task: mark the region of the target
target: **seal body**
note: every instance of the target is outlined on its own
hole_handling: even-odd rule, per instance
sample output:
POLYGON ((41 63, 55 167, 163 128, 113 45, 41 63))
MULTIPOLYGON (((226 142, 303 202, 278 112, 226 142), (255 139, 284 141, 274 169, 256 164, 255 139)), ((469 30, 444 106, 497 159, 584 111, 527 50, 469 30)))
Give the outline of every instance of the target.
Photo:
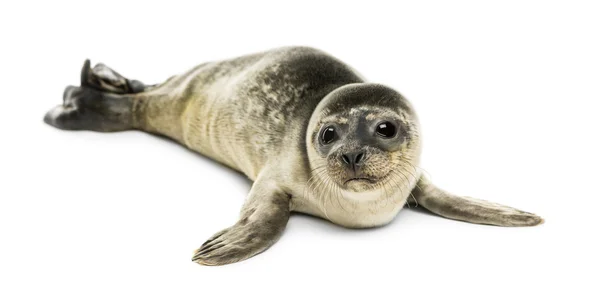
POLYGON ((341 191, 346 197, 336 196, 336 200, 328 199, 306 187, 313 169, 308 160, 305 136, 310 119, 317 106, 326 95, 344 85, 365 82, 354 70, 340 61, 318 50, 305 47, 289 47, 219 62, 203 64, 182 75, 173 77, 158 87, 136 96, 136 126, 143 130, 168 136, 198 152, 243 173, 255 181, 260 173, 281 175, 277 185, 284 186, 292 197, 292 206, 294 210, 319 216, 348 227, 368 227, 382 225, 392 220, 405 201, 418 178, 418 172, 413 172, 406 187, 394 201, 382 197, 382 190, 353 198, 351 193, 341 191), (355 206, 354 201, 364 201, 369 204, 365 206, 355 206))
POLYGON ((101 63, 92 68, 87 60, 81 72, 81 87, 68 86, 65 90, 62 104, 49 111, 44 118, 45 122, 60 129, 75 130, 81 129, 105 132, 135 129, 166 136, 201 154, 243 173, 254 182, 237 223, 215 234, 196 251, 192 260, 205 265, 222 265, 246 259, 267 249, 280 237, 293 210, 324 218, 346 227, 359 228, 380 226, 390 222, 407 202, 420 205, 434 213, 449 218, 476 223, 504 226, 529 226, 541 223, 542 219, 533 214, 485 201, 451 195, 437 188, 422 176, 418 165, 421 151, 420 130, 417 117, 408 100, 387 86, 367 82, 349 66, 322 51, 306 47, 287 47, 232 59, 202 64, 183 74, 172 77, 159 85, 145 85, 139 81, 127 79, 101 63))
POLYGON ((174 77, 158 87, 137 97, 139 110, 136 115, 141 129, 169 136, 186 146, 245 174, 254 181, 259 172, 269 164, 293 154, 300 160, 307 158, 303 152, 305 130, 311 115, 320 100, 335 88, 350 83, 363 82, 346 65, 316 50, 308 48, 286 48, 219 62, 203 64, 182 75, 174 77))

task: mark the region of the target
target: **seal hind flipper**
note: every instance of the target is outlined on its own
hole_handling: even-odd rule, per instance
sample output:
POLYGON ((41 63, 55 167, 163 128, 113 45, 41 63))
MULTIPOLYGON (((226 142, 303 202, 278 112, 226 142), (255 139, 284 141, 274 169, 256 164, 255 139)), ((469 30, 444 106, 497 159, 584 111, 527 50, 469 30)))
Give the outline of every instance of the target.
POLYGON ((80 78, 80 87, 70 86, 66 87, 63 94, 63 104, 55 107, 46 114, 44 119, 46 123, 58 128, 68 130, 87 130, 107 132, 133 129, 134 117, 133 113, 134 99, 136 94, 153 87, 145 85, 141 81, 127 79, 115 71, 103 64, 99 63, 92 68, 90 60, 86 59, 81 70, 80 78))
POLYGON ((242 210, 240 220, 233 226, 215 234, 196 251, 192 260, 202 265, 223 265, 245 260, 266 250, 278 240, 284 230, 290 215, 290 196, 276 189, 268 188, 264 183, 257 181, 254 185, 242 210))
POLYGON ((506 206, 482 200, 466 197, 455 196, 440 189, 435 186, 422 176, 417 185, 412 192, 418 204, 431 212, 446 218, 464 221, 472 223, 510 227, 533 226, 541 224, 544 220, 540 217, 534 214, 522 211, 506 206))
POLYGON ((61 129, 70 130, 89 130, 106 132, 127 130, 133 128, 133 118, 132 111, 134 98, 129 95, 120 95, 104 92, 88 87, 80 87, 68 86, 63 93, 63 104, 55 107, 45 114, 44 121, 48 124, 61 129))
POLYGON ((137 93, 145 90, 150 87, 137 80, 132 80, 124 77, 109 67, 101 63, 96 64, 92 69, 91 66, 90 59, 86 59, 81 71, 81 87, 87 87, 96 89, 101 91, 119 94, 137 93))

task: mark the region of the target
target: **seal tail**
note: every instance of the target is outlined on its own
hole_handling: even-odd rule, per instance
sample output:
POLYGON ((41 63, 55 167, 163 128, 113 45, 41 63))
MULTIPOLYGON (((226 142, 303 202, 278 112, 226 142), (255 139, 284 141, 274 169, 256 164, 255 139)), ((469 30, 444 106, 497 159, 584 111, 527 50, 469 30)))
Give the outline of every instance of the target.
POLYGON ((91 69, 90 61, 86 60, 81 71, 81 87, 69 86, 63 92, 63 104, 55 107, 45 115, 44 121, 48 124, 61 129, 70 130, 89 130, 105 132, 129 130, 134 128, 134 119, 133 110, 135 94, 145 91, 152 87, 144 85, 141 81, 127 79, 103 64, 98 64, 91 69))

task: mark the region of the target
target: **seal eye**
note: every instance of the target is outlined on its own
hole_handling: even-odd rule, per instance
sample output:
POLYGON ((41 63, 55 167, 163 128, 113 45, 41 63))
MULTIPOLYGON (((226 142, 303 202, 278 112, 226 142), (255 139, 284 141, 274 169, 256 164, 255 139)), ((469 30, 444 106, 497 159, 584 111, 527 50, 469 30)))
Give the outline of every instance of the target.
POLYGON ((396 127, 391 123, 386 121, 378 124, 376 129, 376 133, 380 136, 386 138, 392 138, 396 133, 396 127))
POLYGON ((334 140, 335 136, 335 129, 331 126, 327 127, 326 127, 321 134, 321 139, 324 144, 328 144, 332 142, 334 140))

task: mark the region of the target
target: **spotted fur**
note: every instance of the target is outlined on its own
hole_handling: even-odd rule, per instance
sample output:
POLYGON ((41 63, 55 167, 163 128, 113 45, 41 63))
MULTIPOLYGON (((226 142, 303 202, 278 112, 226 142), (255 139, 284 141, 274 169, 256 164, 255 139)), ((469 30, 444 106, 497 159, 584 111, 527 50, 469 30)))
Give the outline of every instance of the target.
POLYGON ((63 103, 44 116, 47 123, 62 129, 84 129, 104 132, 135 129, 166 136, 194 150, 247 175, 254 183, 236 224, 215 234, 196 251, 192 260, 205 265, 220 265, 244 260, 265 250, 281 236, 292 211, 303 212, 324 218, 343 226, 357 228, 380 226, 391 221, 408 200, 445 217, 478 223, 506 226, 525 226, 541 223, 541 218, 528 213, 482 201, 453 196, 435 187, 422 177, 419 168, 420 146, 420 131, 417 117, 409 102, 395 90, 383 85, 368 83, 349 66, 319 50, 305 47, 287 47, 227 60, 202 64, 181 75, 175 76, 160 84, 151 86, 124 77, 104 65, 98 65, 91 69, 88 60, 83 67, 80 87, 67 87, 63 103), (325 125, 335 125, 345 134, 334 144, 328 147, 319 142, 319 133, 325 125), (372 128, 381 120, 388 121, 399 129, 392 139, 378 139, 372 128), (341 161, 346 154, 357 150, 361 151, 360 168, 353 164, 351 173, 361 178, 348 178, 349 167, 341 161))

